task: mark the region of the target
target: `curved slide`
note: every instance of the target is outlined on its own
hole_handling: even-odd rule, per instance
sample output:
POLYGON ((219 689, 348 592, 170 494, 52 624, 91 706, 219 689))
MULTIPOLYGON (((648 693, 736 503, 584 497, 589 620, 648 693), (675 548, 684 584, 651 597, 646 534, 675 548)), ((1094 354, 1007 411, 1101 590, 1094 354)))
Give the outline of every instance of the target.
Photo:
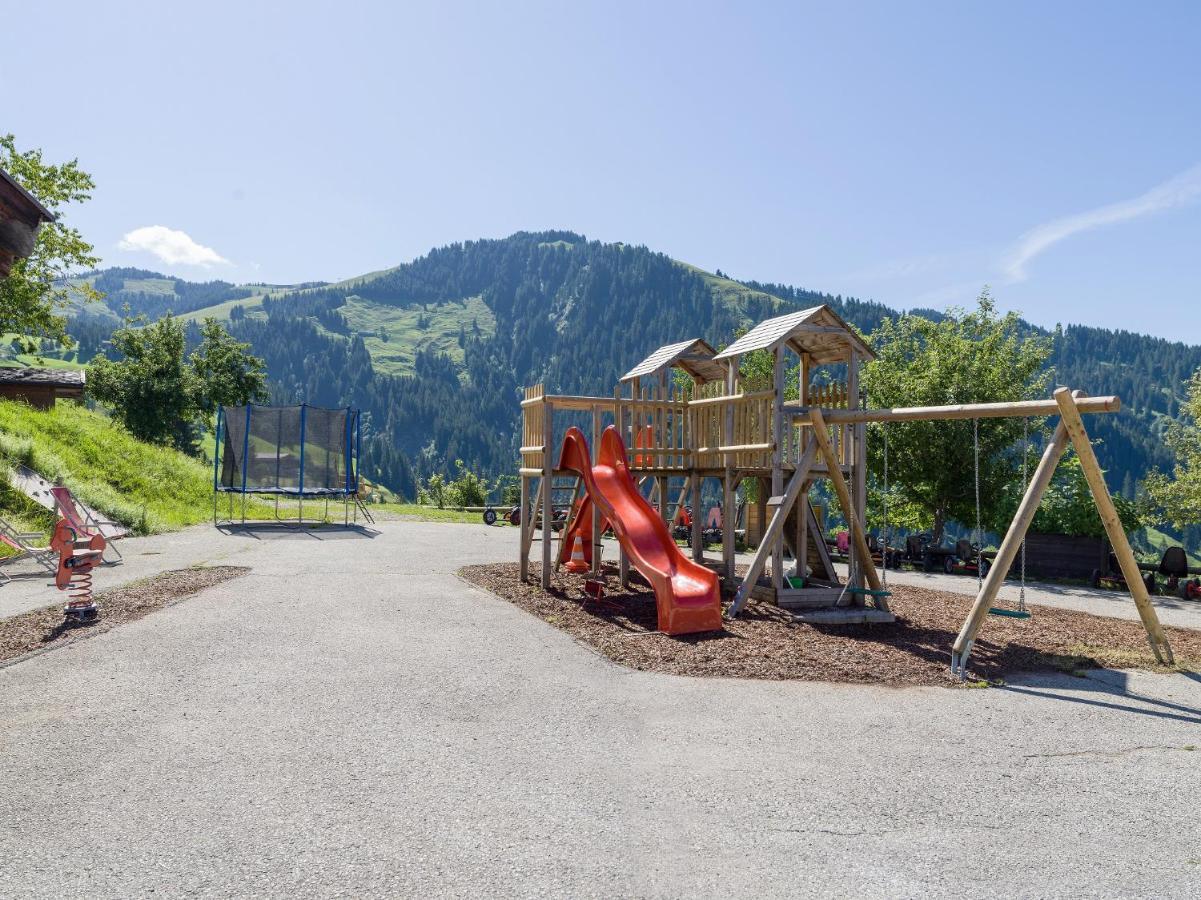
POLYGON ((719 580, 717 574, 689 559, 680 551, 658 512, 642 497, 627 467, 625 446, 615 428, 611 426, 603 432, 597 464, 593 467, 586 439, 580 429, 571 427, 565 435, 558 468, 576 473, 583 478, 589 499, 596 503, 602 515, 611 525, 620 544, 635 567, 650 583, 656 595, 659 631, 671 635, 721 630, 722 626, 719 580))

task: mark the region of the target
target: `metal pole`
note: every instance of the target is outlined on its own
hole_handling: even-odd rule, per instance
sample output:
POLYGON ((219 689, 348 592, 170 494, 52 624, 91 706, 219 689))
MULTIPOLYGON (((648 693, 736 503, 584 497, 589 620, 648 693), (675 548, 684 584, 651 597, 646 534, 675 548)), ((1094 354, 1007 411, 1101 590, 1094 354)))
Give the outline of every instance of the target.
POLYGON ((249 458, 249 438, 251 423, 252 406, 248 403, 246 406, 245 427, 243 455, 242 462, 242 497, 241 501, 242 513, 242 525, 245 526, 246 514, 246 499, 247 481, 249 458))
POLYGON ((306 426, 307 404, 302 403, 300 415, 300 440, 298 486, 298 525, 303 525, 304 468, 305 460, 305 440, 306 426))
POLYGON ((217 514, 219 471, 220 435, 223 422, 223 408, 218 405, 214 441, 213 510, 213 516, 214 526, 217 522, 217 514))

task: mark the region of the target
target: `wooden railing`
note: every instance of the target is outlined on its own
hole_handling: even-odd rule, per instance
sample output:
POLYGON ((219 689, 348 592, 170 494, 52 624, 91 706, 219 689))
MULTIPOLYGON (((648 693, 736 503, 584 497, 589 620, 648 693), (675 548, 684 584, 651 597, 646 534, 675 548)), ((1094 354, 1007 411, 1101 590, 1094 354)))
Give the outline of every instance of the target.
MULTIPOLYGON (((635 471, 687 472, 692 469, 717 470, 725 468, 770 470, 776 441, 773 432, 775 395, 771 389, 726 395, 724 384, 716 382, 700 386, 692 397, 674 390, 668 400, 653 399, 647 391, 637 398, 608 398, 546 394, 543 384, 525 388, 522 410, 521 468, 525 475, 543 471, 547 453, 554 454, 557 448, 548 445, 561 436, 555 430, 554 411, 602 411, 613 416, 627 449, 628 466, 635 471)), ((795 462, 805 445, 810 424, 796 417, 795 410, 785 412, 781 435, 781 461, 786 468, 795 462)), ((829 410, 842 410, 848 407, 848 393, 845 384, 811 385, 808 403, 829 410)), ((848 461, 847 427, 831 427, 831 441, 844 466, 848 461)))

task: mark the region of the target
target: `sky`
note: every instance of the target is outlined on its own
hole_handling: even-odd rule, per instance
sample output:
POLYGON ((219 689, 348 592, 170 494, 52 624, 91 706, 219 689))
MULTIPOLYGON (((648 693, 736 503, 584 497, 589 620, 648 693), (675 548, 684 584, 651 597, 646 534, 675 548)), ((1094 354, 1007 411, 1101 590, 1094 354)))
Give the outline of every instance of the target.
POLYGON ((1000 305, 1044 326, 1076 322, 1201 342, 1201 3, 603 3, 207 2, 203 4, 47 1, 6 6, 0 129, 55 161, 76 158, 98 183, 92 200, 66 212, 108 265, 136 265, 192 279, 289 283, 346 278, 405 262, 445 243, 543 229, 570 229, 594 239, 640 244, 735 278, 779 282, 911 308, 970 304, 986 284, 1000 305))

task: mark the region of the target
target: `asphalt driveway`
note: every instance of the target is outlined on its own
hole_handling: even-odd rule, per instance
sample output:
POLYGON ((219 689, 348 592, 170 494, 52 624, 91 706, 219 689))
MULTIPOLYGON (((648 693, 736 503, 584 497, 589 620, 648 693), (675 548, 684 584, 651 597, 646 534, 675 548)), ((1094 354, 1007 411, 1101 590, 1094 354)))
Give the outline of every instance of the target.
POLYGON ((687 679, 619 669, 554 629, 453 575, 462 564, 512 558, 515 530, 396 522, 369 533, 209 535, 226 560, 254 571, 126 626, 0 670, 0 896, 256 895, 787 896, 1177 896, 1195 893, 1201 878, 1198 803, 1201 761, 1201 685, 1195 677, 1119 673, 1026 682, 999 689, 890 689, 862 686, 687 679))

